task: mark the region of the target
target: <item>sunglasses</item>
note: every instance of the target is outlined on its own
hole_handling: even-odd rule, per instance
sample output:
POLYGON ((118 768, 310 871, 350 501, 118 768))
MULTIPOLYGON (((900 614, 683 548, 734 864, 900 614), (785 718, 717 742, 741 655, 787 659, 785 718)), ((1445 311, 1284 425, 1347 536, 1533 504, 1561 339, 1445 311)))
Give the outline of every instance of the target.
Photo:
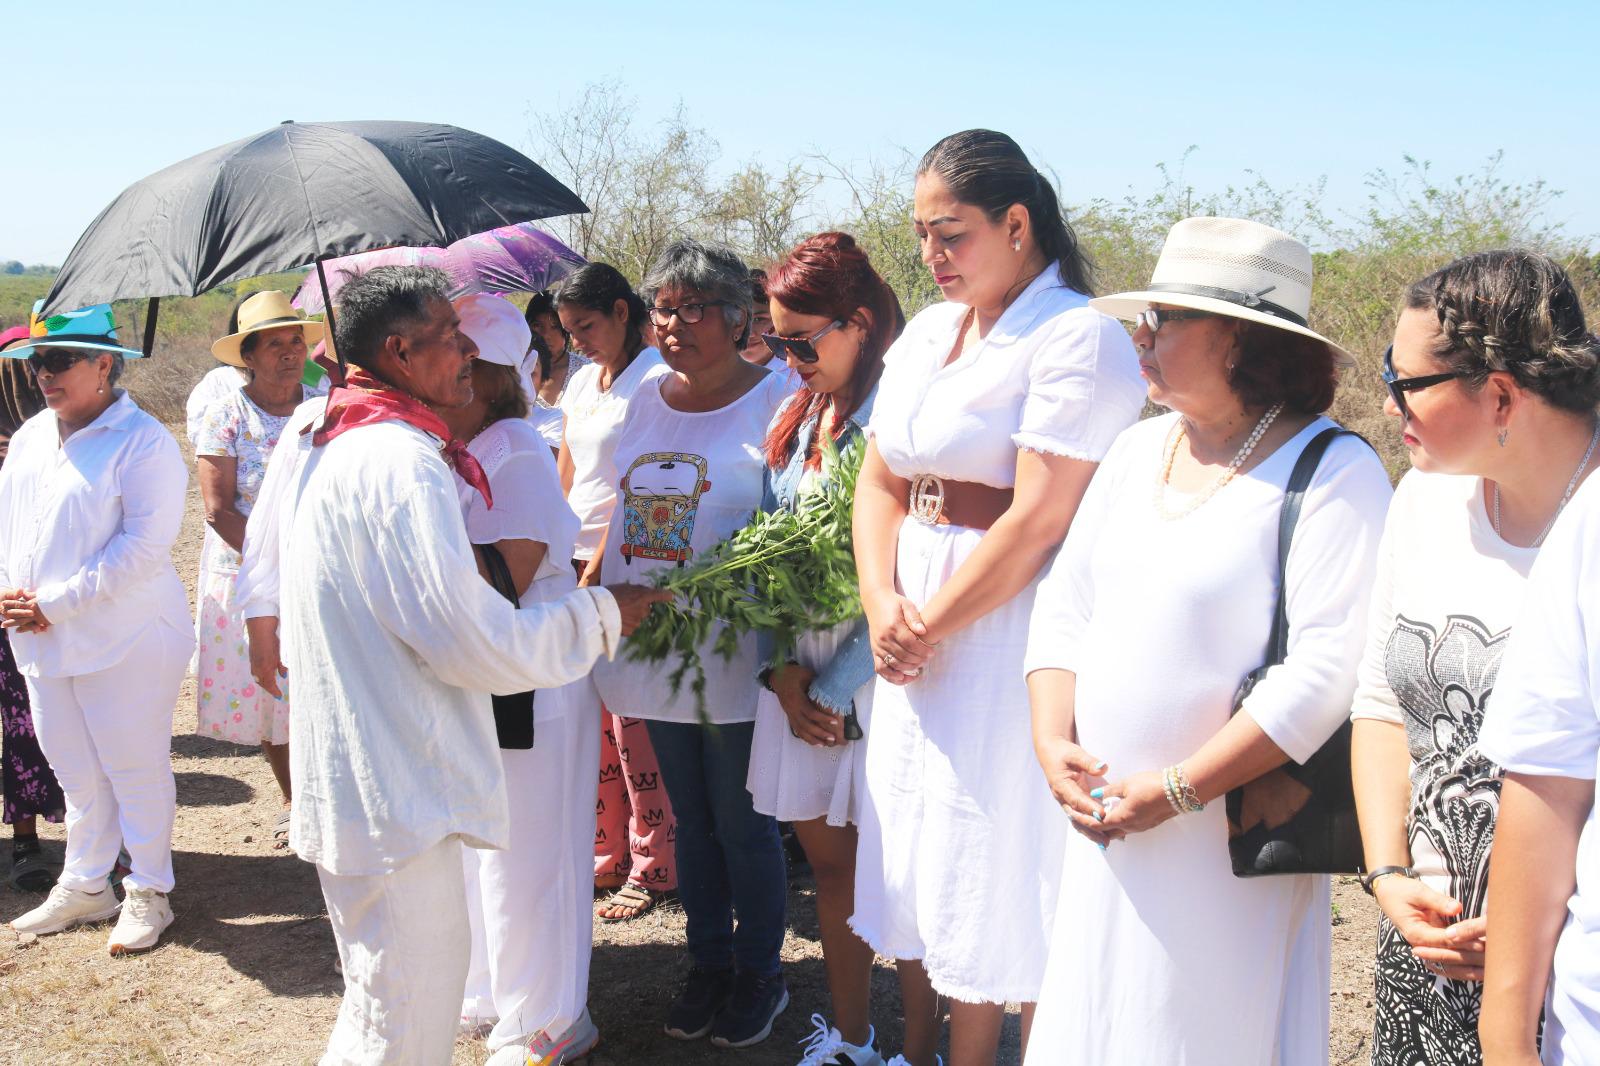
POLYGON ((32 352, 25 360, 35 375, 43 371, 56 375, 62 374, 81 361, 90 357, 92 353, 78 349, 57 349, 32 352))
POLYGON ((1399 378, 1394 369, 1392 360, 1393 348, 1392 343, 1384 353, 1381 377, 1403 419, 1409 419, 1409 410, 1405 395, 1407 392, 1420 390, 1451 380, 1469 377, 1469 373, 1465 371, 1458 371, 1405 378, 1399 378))
POLYGON ((1214 317, 1212 312, 1193 310, 1175 310, 1150 307, 1138 312, 1133 319, 1137 327, 1141 325, 1147 328, 1152 334, 1156 333, 1165 321, 1178 321, 1214 317))
POLYGON ((705 302, 688 303, 674 307, 661 307, 653 306, 648 309, 651 322, 658 327, 665 327, 670 321, 675 315, 682 323, 691 325, 699 323, 703 318, 707 308, 715 306, 729 306, 728 301, 718 300, 705 302))
POLYGON ((782 358, 791 353, 797 361, 803 364, 815 364, 819 359, 819 355, 815 348, 815 341, 844 325, 843 321, 835 320, 808 337, 802 338, 790 338, 768 333, 761 333, 761 337, 774 357, 782 358))

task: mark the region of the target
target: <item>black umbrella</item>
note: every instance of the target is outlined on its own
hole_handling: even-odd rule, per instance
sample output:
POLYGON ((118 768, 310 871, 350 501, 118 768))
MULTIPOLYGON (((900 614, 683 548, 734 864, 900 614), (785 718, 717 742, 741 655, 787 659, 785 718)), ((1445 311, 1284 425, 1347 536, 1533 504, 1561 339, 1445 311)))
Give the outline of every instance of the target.
POLYGON ((575 194, 520 152, 482 135, 450 125, 386 121, 285 124, 202 153, 142 179, 123 192, 89 226, 66 259, 44 303, 47 311, 133 298, 151 298, 144 349, 150 351, 159 296, 199 294, 225 282, 317 263, 324 259, 390 246, 444 246, 469 235, 509 224, 589 210, 575 194))

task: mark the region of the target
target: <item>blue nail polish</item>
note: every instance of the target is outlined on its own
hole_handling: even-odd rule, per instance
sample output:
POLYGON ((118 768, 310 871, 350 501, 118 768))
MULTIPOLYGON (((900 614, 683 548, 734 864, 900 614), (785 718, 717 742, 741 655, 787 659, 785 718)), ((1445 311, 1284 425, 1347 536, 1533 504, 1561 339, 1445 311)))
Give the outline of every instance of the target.
POLYGON ((1105 787, 1098 787, 1089 792, 1092 799, 1101 799, 1104 795, 1105 791, 1105 787))
POLYGON ((1100 812, 1095 812, 1094 816, 1097 821, 1104 821, 1104 814, 1100 812))
POLYGON ((1107 850, 1107 843, 1097 843, 1097 848, 1103 852, 1107 850))

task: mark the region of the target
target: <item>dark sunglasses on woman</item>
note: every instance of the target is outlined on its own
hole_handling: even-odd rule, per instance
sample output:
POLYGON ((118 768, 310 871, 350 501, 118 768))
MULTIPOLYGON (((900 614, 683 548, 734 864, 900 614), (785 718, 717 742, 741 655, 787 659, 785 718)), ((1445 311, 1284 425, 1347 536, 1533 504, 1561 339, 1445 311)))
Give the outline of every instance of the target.
POLYGON ((815 342, 830 332, 843 327, 843 322, 835 320, 808 337, 802 338, 789 338, 770 333, 761 333, 761 337, 774 357, 784 358, 786 353, 793 354, 796 360, 803 364, 813 364, 818 361, 819 355, 815 348, 815 342))
POLYGON ((1406 392, 1424 389, 1451 380, 1468 377, 1469 373, 1465 371, 1457 371, 1404 378, 1398 377, 1393 365, 1393 344, 1384 352, 1381 375, 1391 397, 1403 419, 1409 418, 1409 410, 1405 396, 1406 392))
POLYGON ((55 375, 63 373, 79 362, 89 357, 92 353, 79 349, 54 349, 37 350, 27 356, 26 361, 31 370, 36 374, 44 370, 55 375))

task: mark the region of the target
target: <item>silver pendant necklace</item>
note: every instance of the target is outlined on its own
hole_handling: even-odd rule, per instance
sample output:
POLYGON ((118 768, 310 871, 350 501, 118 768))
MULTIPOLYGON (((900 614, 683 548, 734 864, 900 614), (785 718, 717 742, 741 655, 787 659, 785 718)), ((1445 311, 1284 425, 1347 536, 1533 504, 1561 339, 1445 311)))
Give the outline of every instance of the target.
MULTIPOLYGON (((1582 474, 1587 468, 1600 439, 1600 420, 1597 420, 1586 451, 1568 483, 1561 499, 1549 520, 1532 543, 1531 547, 1540 547, 1574 493, 1582 474)), ((1492 496, 1492 525, 1497 535, 1503 540, 1501 513, 1501 495, 1498 482, 1494 482, 1492 496)))

